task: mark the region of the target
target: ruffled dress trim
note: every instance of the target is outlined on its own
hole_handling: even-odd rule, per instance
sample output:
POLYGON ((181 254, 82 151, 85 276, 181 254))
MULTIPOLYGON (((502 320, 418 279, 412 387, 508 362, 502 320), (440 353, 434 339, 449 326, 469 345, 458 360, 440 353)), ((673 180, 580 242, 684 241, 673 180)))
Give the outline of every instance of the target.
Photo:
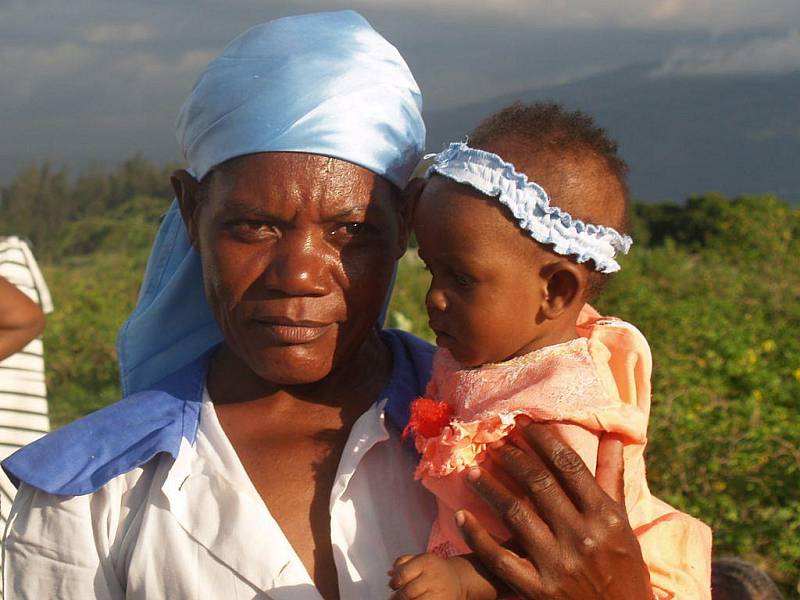
POLYGON ((465 370, 445 349, 439 349, 434 360, 434 369, 425 397, 412 403, 410 421, 405 434, 414 434, 415 447, 421 456, 415 475, 418 480, 425 476, 442 477, 476 466, 483 461, 487 445, 507 437, 515 427, 515 419, 523 414, 538 422, 572 423, 594 432, 613 432, 622 435, 630 442, 641 443, 645 442, 649 409, 649 388, 647 401, 633 397, 622 399, 610 366, 612 352, 606 343, 629 349, 631 358, 624 370, 632 369, 638 359, 644 360, 649 375, 649 352, 641 334, 629 324, 613 319, 583 321, 577 329, 583 336, 562 344, 549 346, 505 362, 465 370))
POLYGON ((561 255, 572 256, 580 263, 593 260, 597 271, 607 273, 618 271, 621 267, 615 259, 617 252, 628 254, 633 239, 609 227, 587 223, 550 204, 549 196, 541 186, 528 180, 526 175, 517 171, 511 163, 505 161, 498 155, 468 146, 463 143, 450 143, 448 148, 438 154, 425 156, 434 160, 426 175, 437 173, 460 183, 468 185, 489 196, 494 197, 510 209, 520 227, 526 231, 538 242, 553 246, 553 251, 561 255))

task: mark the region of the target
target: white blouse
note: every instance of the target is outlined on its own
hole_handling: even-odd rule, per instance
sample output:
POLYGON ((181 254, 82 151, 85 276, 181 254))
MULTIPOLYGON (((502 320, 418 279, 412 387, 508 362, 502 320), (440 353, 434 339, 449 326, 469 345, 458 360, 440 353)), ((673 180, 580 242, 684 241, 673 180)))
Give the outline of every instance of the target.
MULTIPOLYGON (((93 494, 67 497, 55 496, 22 484, 6 529, 4 580, 7 600, 22 599, 225 599, 322 600, 309 574, 253 486, 221 426, 206 391, 202 405, 199 430, 193 447, 185 439, 176 460, 162 453, 142 467, 115 478, 93 494)), ((390 597, 387 571, 400 554, 424 552, 436 506, 431 495, 412 477, 417 457, 400 441, 398 432, 384 423, 385 400, 372 406, 354 424, 340 461, 330 500, 331 538, 342 600, 375 599, 390 597)))

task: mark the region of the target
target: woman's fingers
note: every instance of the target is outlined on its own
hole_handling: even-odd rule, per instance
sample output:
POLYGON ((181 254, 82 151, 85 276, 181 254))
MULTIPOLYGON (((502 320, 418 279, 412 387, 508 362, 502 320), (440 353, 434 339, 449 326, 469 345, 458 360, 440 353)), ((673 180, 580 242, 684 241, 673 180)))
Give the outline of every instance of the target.
MULTIPOLYGON (((520 433, 525 441, 542 461, 545 467, 555 478, 580 512, 589 510, 605 497, 591 472, 586 466, 581 457, 557 436, 546 423, 535 423, 525 417, 520 417, 517 422, 520 433)), ((552 507, 542 508, 542 517, 549 522, 553 519, 559 520, 564 513, 559 510, 547 512, 552 507)))
POLYGON ((602 490, 612 499, 621 505, 625 506, 624 487, 624 468, 623 445, 622 440, 614 434, 604 433, 600 439, 597 456, 597 465, 595 479, 602 490))
POLYGON ((503 521, 514 537, 521 542, 526 553, 535 561, 536 554, 535 550, 547 547, 554 547, 555 539, 550 528, 536 513, 524 499, 513 494, 487 471, 476 468, 469 472, 466 479, 468 484, 494 511, 503 521))
POLYGON ((420 561, 414 562, 415 555, 403 555, 396 560, 390 572, 391 577, 389 585, 393 590, 397 590, 407 585, 421 574, 422 570, 420 561))
POLYGON ((401 589, 397 591, 391 596, 391 600, 416 600, 423 597, 427 589, 424 583, 418 578, 412 581, 401 589))
POLYGON ((456 515, 456 521, 460 528, 465 541, 478 559, 485 568, 505 584, 518 591, 525 590, 524 598, 535 598, 531 591, 538 588, 539 574, 530 559, 526 560, 499 544, 480 524, 474 516, 467 510, 461 510, 456 515))
POLYGON ((576 511, 569 497, 567 497, 558 480, 552 472, 536 454, 526 452, 511 443, 494 444, 490 449, 490 455, 493 463, 499 466, 518 483, 535 508, 540 518, 544 520, 553 532, 557 533, 561 526, 567 521, 573 521, 577 516, 576 511))
POLYGON ((458 513, 464 538, 484 567, 523 598, 608 598, 614 600, 651 597, 648 572, 637 540, 630 526, 624 505, 624 475, 622 444, 612 436, 601 437, 597 458, 597 480, 578 455, 561 440, 549 426, 519 418, 513 436, 517 440, 490 449, 491 463, 514 480, 504 486, 483 469, 468 473, 467 482, 505 521, 513 536, 514 548, 520 547, 519 555, 501 546, 465 510, 458 513))

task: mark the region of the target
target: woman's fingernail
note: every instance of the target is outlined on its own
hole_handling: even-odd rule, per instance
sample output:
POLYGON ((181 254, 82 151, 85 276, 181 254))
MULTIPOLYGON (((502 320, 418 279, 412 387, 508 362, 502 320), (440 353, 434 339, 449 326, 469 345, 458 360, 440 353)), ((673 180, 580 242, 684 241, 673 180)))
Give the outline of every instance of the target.
POLYGON ((459 511, 455 513, 454 518, 455 522, 458 527, 462 527, 465 521, 465 517, 462 511, 459 511))
POLYGON ((470 481, 476 481, 480 479, 481 473, 479 468, 471 468, 467 473, 467 479, 470 481))

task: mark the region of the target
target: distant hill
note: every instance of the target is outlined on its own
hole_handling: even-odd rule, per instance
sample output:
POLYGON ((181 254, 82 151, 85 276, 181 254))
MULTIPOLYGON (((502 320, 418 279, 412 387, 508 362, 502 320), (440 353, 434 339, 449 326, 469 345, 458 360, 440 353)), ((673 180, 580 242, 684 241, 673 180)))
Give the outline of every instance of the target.
POLYGON ((623 156, 631 166, 630 183, 635 198, 654 201, 665 200, 679 201, 691 194, 715 191, 731 196, 753 193, 774 193, 796 205, 800 204, 800 73, 764 76, 654 76, 655 65, 629 67, 554 87, 529 90, 458 108, 425 114, 429 126, 428 149, 435 151, 448 141, 459 139, 484 117, 516 100, 527 102, 553 100, 589 113, 617 139, 623 156))

